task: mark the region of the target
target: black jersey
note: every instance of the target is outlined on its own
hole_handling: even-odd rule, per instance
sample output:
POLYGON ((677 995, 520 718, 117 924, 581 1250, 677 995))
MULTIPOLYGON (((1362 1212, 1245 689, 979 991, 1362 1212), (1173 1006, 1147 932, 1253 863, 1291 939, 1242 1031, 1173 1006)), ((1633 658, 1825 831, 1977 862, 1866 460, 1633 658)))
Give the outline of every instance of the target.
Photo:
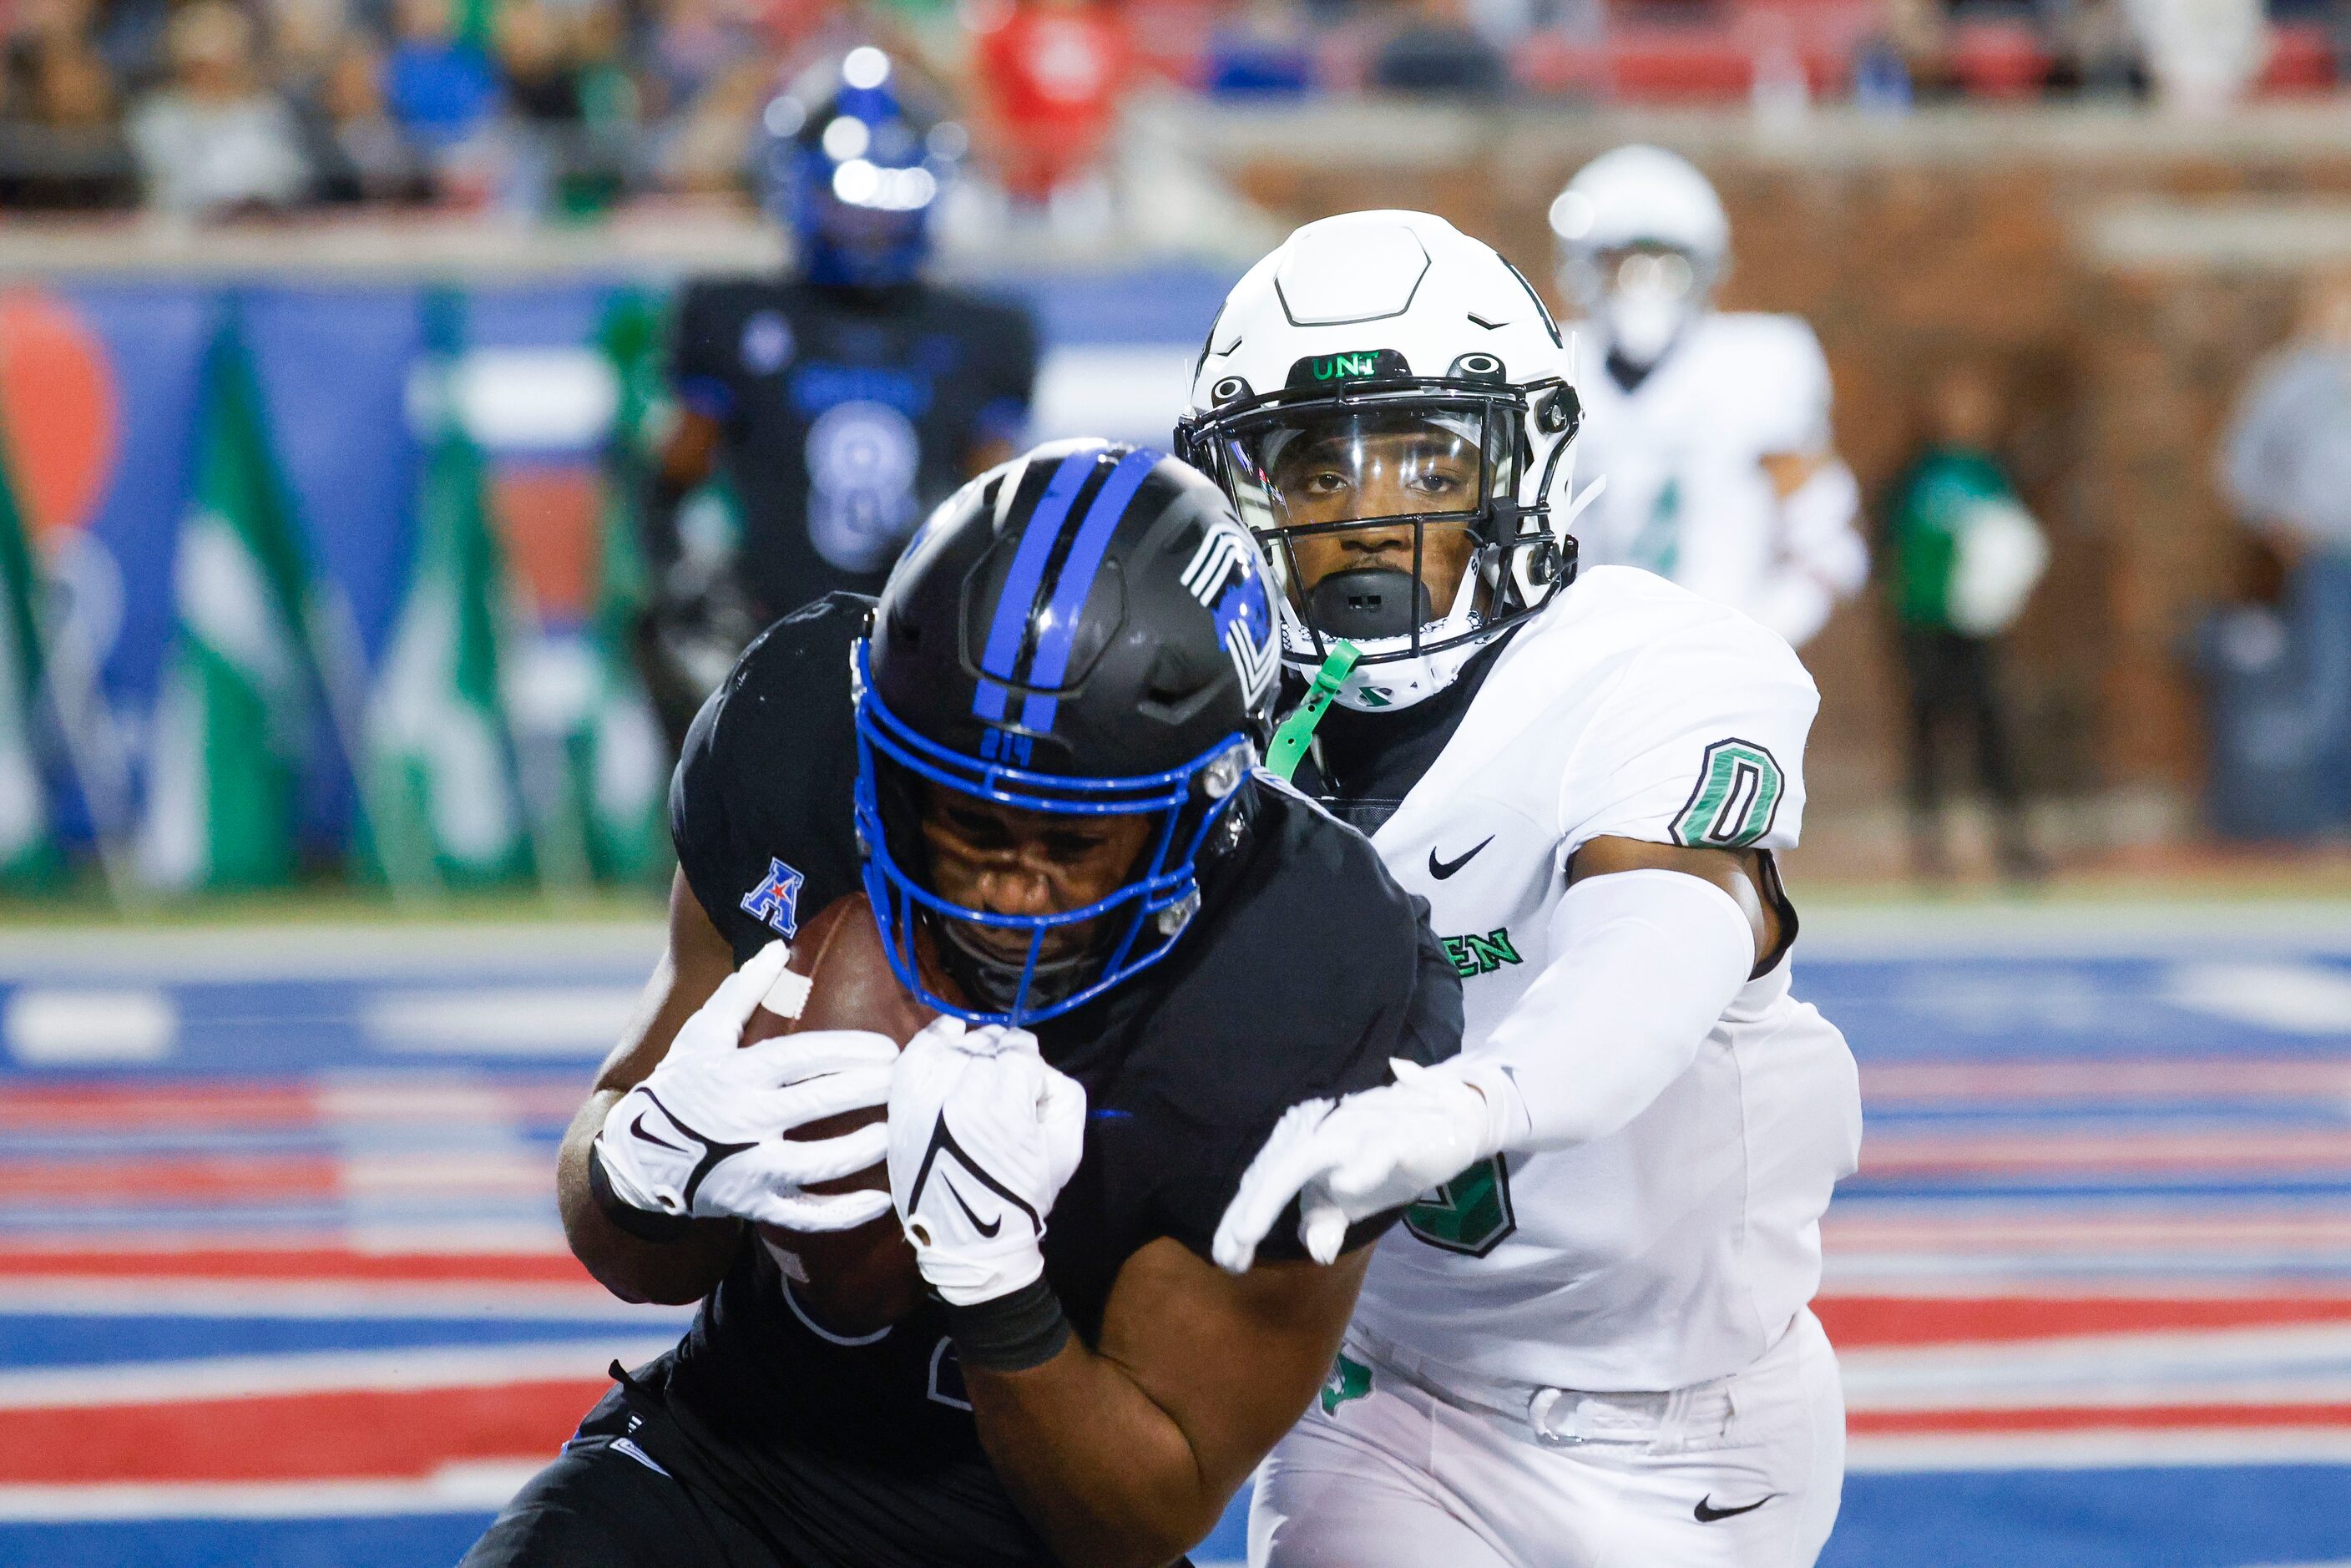
MULTIPOLYGON (((1398 888, 1364 839, 1285 788, 1253 780, 1236 808, 1248 813, 1240 845, 1207 873, 1202 915, 1163 961, 1091 1002, 1034 1027, 1045 1057, 1088 1090, 1084 1158, 1052 1209, 1044 1243, 1047 1274, 1079 1334, 1096 1339, 1113 1281, 1128 1256, 1167 1236, 1203 1256, 1242 1174, 1284 1109, 1308 1096, 1341 1094, 1386 1082, 1390 1057, 1432 1061, 1458 1049, 1462 1011, 1455 969, 1424 924, 1425 905, 1398 888)), ((747 1229, 743 1248, 678 1349, 633 1379, 629 1396, 647 1417, 638 1441, 758 1521, 787 1563, 875 1568, 936 1564, 1038 1565, 1053 1562, 985 1463, 941 1311, 934 1303, 880 1334, 852 1342, 826 1333, 789 1293, 775 1260, 747 1229)), ((684 875, 739 960, 860 884, 849 798, 855 763, 849 660, 869 601, 835 594, 769 629, 698 716, 672 789, 673 825, 684 875)), ((1300 1257, 1293 1221, 1276 1226, 1260 1256, 1300 1257)))
POLYGON ((1031 321, 1019 308, 919 283, 873 292, 825 287, 791 279, 697 282, 684 291, 676 316, 671 370, 681 401, 724 424, 723 468, 742 504, 742 583, 766 619, 834 588, 875 592, 923 515, 963 483, 974 447, 1019 436, 1036 377, 1037 346, 1031 321))

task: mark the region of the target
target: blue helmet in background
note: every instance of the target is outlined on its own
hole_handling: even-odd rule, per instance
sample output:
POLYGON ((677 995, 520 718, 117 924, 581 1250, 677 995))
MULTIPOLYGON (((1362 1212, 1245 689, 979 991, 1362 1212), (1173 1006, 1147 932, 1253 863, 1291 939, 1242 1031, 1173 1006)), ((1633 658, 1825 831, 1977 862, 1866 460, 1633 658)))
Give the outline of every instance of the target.
POLYGON ((878 47, 860 46, 834 65, 813 70, 768 104, 763 115, 759 172, 763 206, 795 235, 802 275, 820 285, 883 287, 912 281, 929 254, 931 212, 969 140, 960 125, 939 119, 921 105, 894 61, 878 47))
POLYGON ((1025 1024, 1051 1018, 1098 996, 1165 957, 1200 911, 1206 870, 1240 843, 1243 819, 1234 811, 1267 730, 1280 657, 1264 565, 1220 490, 1186 465, 1150 450, 1084 439, 1046 444, 973 482, 935 511, 892 572, 856 656, 858 768, 854 800, 868 894, 898 978, 930 1006, 975 1021, 1025 1024), (1019 915, 951 903, 933 885, 921 821, 943 791, 1077 825, 1114 814, 1147 821, 1144 848, 1113 892, 1082 908, 1019 915), (925 980, 918 953, 929 948, 964 995, 946 998, 925 980))

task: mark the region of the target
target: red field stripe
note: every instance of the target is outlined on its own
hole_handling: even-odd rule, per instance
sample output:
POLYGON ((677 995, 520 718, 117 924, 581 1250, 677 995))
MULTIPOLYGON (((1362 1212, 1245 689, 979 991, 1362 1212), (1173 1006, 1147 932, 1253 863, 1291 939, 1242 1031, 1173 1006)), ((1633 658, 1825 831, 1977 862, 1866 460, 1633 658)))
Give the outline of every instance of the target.
POLYGON ((572 1283, 591 1282, 582 1267, 567 1254, 457 1253, 378 1254, 327 1248, 162 1250, 82 1250, 55 1248, 0 1249, 0 1278, 157 1278, 246 1281, 281 1280, 292 1282, 384 1281, 403 1282, 572 1283))
POLYGON ((2178 1297, 2010 1297, 1953 1298, 1842 1295, 1816 1300, 1813 1308, 1840 1348, 2036 1340, 2056 1336, 2351 1322, 2351 1296, 2178 1297))
POLYGON ((0 1130, 72 1132, 235 1127, 266 1128, 317 1124, 320 1120, 317 1095, 307 1084, 279 1081, 161 1082, 151 1080, 134 1084, 0 1088, 0 1130))
POLYGON ((2106 1428, 2139 1430, 2204 1428, 2351 1431, 2351 1404, 2306 1405, 2186 1405, 2124 1406, 2062 1406, 1965 1411, 1937 1410, 1848 1412, 1847 1430, 1854 1435, 1951 1434, 1987 1432, 2049 1432, 2106 1428))
POLYGON ((336 1479, 423 1477, 453 1461, 555 1453, 609 1385, 601 1380, 568 1379, 487 1387, 390 1392, 365 1391, 147 1406, 14 1412, 0 1430, 0 1484, 336 1479))
POLYGON ((221 1204, 280 1203, 340 1197, 343 1189, 341 1161, 312 1155, 235 1155, 0 1161, 0 1205, 37 1205, 48 1207, 113 1207, 127 1204, 187 1208, 221 1204))
POLYGON ((451 1077, 413 1073, 378 1081, 338 1081, 316 1085, 298 1080, 141 1082, 128 1083, 0 1087, 0 1132, 137 1134, 172 1131, 280 1130, 354 1122, 451 1121, 465 1124, 517 1122, 562 1124, 569 1120, 584 1092, 584 1081, 569 1072, 451 1077))

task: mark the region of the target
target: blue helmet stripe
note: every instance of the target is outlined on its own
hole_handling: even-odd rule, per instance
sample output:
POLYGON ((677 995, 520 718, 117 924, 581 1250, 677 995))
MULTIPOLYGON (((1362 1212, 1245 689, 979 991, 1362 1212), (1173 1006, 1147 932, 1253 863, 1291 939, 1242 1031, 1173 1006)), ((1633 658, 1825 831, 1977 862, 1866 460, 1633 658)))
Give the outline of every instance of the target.
MULTIPOLYGON (((1058 466, 1025 525, 1006 584, 999 598, 981 661, 982 670, 1005 681, 1010 681, 1048 560, 1066 522, 1074 499, 1096 465, 1099 449, 1091 449, 1067 455, 1058 466)), ((1008 696, 1005 686, 985 679, 977 684, 972 711, 986 722, 1002 721, 1008 696)))
MULTIPOLYGON (((1111 538, 1133 498, 1163 455, 1140 447, 1127 454, 1102 485, 1085 517, 1056 582, 1050 602, 1040 624, 1038 643, 1026 684, 1033 687, 1057 687, 1065 679, 1077 625, 1111 538)), ((1032 694, 1025 699, 1021 726, 1035 732, 1050 731, 1055 718, 1057 699, 1032 694)))

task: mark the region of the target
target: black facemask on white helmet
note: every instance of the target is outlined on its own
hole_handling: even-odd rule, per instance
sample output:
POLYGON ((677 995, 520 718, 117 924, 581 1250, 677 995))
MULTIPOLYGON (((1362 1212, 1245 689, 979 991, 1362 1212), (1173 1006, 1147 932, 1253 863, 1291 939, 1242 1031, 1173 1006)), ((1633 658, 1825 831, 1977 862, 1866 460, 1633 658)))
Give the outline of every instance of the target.
POLYGON ((1481 644, 1541 608, 1573 576, 1574 545, 1561 522, 1579 408, 1556 326, 1524 278, 1494 251, 1428 214, 1384 212, 1349 214, 1304 226, 1235 287, 1205 346, 1177 452, 1217 480, 1266 553, 1280 590, 1284 662, 1310 676, 1343 640, 1359 653, 1337 700, 1363 710, 1408 706, 1448 685, 1481 644))

